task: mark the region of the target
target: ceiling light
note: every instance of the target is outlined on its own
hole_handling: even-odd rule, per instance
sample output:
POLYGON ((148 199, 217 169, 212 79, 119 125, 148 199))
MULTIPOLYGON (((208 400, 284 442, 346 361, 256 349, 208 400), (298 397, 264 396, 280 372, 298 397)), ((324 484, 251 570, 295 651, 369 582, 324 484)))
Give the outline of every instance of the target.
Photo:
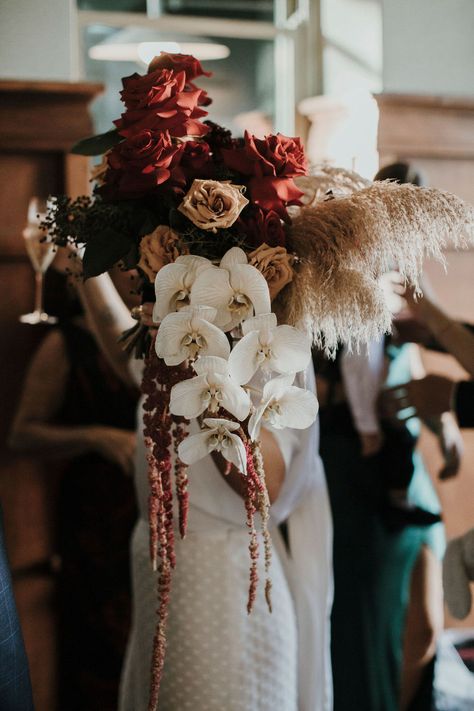
POLYGON ((225 45, 216 43, 207 38, 162 33, 152 30, 135 27, 129 27, 114 33, 101 42, 91 47, 88 52, 90 59, 106 61, 119 61, 138 62, 147 65, 157 55, 162 52, 190 54, 202 61, 212 61, 227 58, 230 54, 229 48, 225 45))

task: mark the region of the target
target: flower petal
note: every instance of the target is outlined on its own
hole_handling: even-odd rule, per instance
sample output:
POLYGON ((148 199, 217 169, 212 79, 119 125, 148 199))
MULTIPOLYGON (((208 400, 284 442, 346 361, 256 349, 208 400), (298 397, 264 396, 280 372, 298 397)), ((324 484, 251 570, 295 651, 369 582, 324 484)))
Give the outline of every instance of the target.
POLYGON ((238 247, 233 247, 228 250, 221 260, 220 265, 221 268, 229 270, 233 268, 236 264, 248 264, 248 259, 246 253, 242 249, 238 247))
POLYGON ((242 331, 244 335, 248 334, 252 331, 259 331, 263 329, 267 330, 271 330, 277 328, 277 318, 275 313, 271 312, 266 314, 261 314, 257 316, 247 319, 242 323, 242 331))
POLYGON ((236 292, 246 295, 252 303, 256 315, 269 313, 271 309, 270 295, 267 283, 265 279, 258 269, 248 264, 238 264, 232 268, 230 275, 230 286, 236 292))
POLYGON ((201 319, 192 319, 192 326, 196 328, 205 340, 205 344, 200 351, 200 355, 205 356, 216 356, 225 359, 229 358, 230 350, 229 341, 222 330, 213 324, 201 319))
POLYGON ((279 424, 273 424, 277 428, 283 428, 287 427, 297 429, 305 429, 311 425, 315 420, 318 412, 318 400, 312 392, 293 386, 289 386, 280 401, 281 413, 279 424))
POLYGON ((207 404, 203 399, 202 394, 207 388, 207 381, 205 375, 201 375, 196 377, 184 380, 174 385, 171 390, 170 399, 170 412, 174 415, 181 416, 190 419, 198 417, 206 408, 207 404))
POLYGON ((194 371, 199 375, 206 375, 210 373, 215 373, 223 375, 228 375, 229 371, 228 361, 223 358, 215 356, 200 356, 193 364, 194 371))
POLYGON ((207 321, 213 323, 217 314, 216 309, 212 307, 203 305, 189 305, 182 308, 179 312, 189 314, 190 318, 196 317, 207 321))
POLYGON ((191 304, 196 305, 200 304, 214 307, 217 311, 217 315, 215 319, 215 324, 223 329, 230 322, 231 316, 227 306, 232 299, 233 293, 229 280, 229 275, 227 271, 218 267, 213 267, 204 270, 199 273, 193 285, 191 292, 191 304))
POLYGON ((184 464, 191 465, 199 461, 205 457, 210 453, 209 442, 209 438, 215 430, 210 430, 208 429, 200 433, 186 437, 178 446, 178 455, 180 459, 184 464))
POLYGON ((221 404, 224 409, 234 416, 240 421, 246 419, 250 411, 251 403, 249 395, 238 385, 233 382, 229 377, 222 385, 222 397, 221 404))
POLYGON ((194 255, 180 255, 175 261, 176 264, 182 264, 186 266, 188 271, 195 272, 195 273, 202 268, 212 266, 212 262, 206 258, 200 256, 194 255))
POLYGON ((280 400, 283 395, 289 386, 291 386, 294 380, 294 374, 285 374, 272 379, 264 385, 263 390, 261 404, 268 403, 271 399, 280 400))
POLYGON ((183 360, 187 357, 187 353, 182 350, 181 342, 188 330, 189 315, 178 312, 176 313, 171 313, 165 316, 159 327, 155 343, 155 350, 159 358, 164 358, 168 355, 177 354, 182 352, 183 356, 183 360))
POLYGON ((203 422, 205 426, 213 430, 219 427, 224 427, 231 432, 240 428, 240 423, 225 419, 221 418, 204 418, 203 422))
POLYGON ((232 442, 233 446, 228 448, 225 453, 223 450, 222 453, 228 461, 230 461, 240 471, 245 475, 247 474, 247 456, 244 444, 239 436, 231 433, 229 433, 229 438, 232 442))
POLYGON ((255 409, 250 418, 248 424, 248 430, 250 438, 254 441, 258 437, 260 430, 262 417, 265 409, 266 405, 262 405, 255 409))
POLYGON ((272 356, 269 360, 269 367, 274 370, 280 373, 295 373, 305 370, 311 359, 311 347, 310 342, 306 334, 299 330, 289 325, 283 325, 278 327, 273 331, 272 336, 271 348, 272 356))
POLYGON ((248 383, 258 369, 259 365, 257 358, 257 352, 259 348, 259 339, 257 331, 252 331, 246 335, 235 345, 230 354, 229 359, 229 371, 233 379, 238 383, 242 385, 248 383))
POLYGON ((174 302, 177 294, 184 289, 184 280, 187 270, 187 266, 175 263, 164 265, 157 274, 155 281, 155 289, 156 301, 153 310, 153 320, 157 322, 161 321, 169 313, 176 310, 174 302))

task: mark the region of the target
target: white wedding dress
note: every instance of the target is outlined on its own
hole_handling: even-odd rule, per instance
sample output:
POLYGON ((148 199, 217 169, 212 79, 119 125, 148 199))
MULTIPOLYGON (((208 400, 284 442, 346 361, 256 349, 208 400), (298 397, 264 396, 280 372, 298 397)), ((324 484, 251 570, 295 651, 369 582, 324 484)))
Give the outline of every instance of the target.
MULTIPOLYGON (((263 593, 264 575, 261 568, 258 595, 251 616, 246 613, 249 563, 247 530, 243 500, 226 484, 209 456, 189 469, 190 510, 187 537, 182 541, 176 536, 177 564, 173 576, 167 632, 168 642, 158 705, 160 711, 327 711, 333 708, 329 641, 329 618, 332 599, 332 527, 324 475, 318 453, 318 428, 315 424, 307 430, 275 431, 287 465, 287 473, 281 493, 271 510, 273 551, 271 570, 273 613, 268 612, 263 593), (288 521, 291 556, 287 554, 277 527, 284 520, 288 521)), ((156 621, 156 580, 149 561, 147 509, 148 485, 144 446, 140 436, 136 464, 136 483, 140 515, 132 537, 133 621, 122 678, 119 711, 146 711, 148 703, 152 644, 156 621)))

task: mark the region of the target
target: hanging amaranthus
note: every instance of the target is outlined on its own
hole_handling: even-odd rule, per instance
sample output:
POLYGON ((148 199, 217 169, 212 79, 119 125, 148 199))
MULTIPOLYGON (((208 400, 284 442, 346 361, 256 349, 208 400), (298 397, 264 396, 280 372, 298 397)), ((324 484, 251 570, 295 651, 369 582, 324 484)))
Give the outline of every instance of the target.
MULTIPOLYGON (((171 586, 171 572, 176 563, 174 540, 172 465, 171 450, 177 452, 177 448, 187 435, 185 419, 171 415, 169 407, 171 389, 174 384, 186 378, 186 368, 169 368, 156 355, 152 347, 146 359, 142 385, 142 390, 145 396, 144 406, 144 436, 148 453, 149 477, 149 508, 150 554, 153 570, 158 572, 157 582, 158 596, 157 624, 153 644, 149 710, 154 711, 157 705, 166 648, 166 627, 171 586)), ((188 503, 186 466, 176 458, 174 470, 176 490, 179 510, 179 526, 181 538, 185 536, 188 503)))

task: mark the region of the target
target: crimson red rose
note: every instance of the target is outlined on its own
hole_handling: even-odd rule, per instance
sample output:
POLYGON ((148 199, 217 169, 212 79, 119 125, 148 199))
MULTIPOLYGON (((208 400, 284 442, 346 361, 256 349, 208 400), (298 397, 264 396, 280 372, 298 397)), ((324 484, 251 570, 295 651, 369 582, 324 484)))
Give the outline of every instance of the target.
POLYGON ((224 161, 228 167, 244 175, 259 177, 270 176, 278 178, 288 178, 306 174, 307 170, 307 160, 299 138, 290 138, 280 134, 266 136, 264 139, 258 139, 245 131, 244 144, 241 148, 223 152, 224 161))
POLYGON ((279 134, 267 136, 263 139, 258 139, 246 132, 243 145, 232 149, 222 151, 223 160, 229 168, 249 177, 248 186, 248 191, 251 201, 258 205, 266 211, 274 211, 284 220, 288 221, 288 215, 286 209, 287 205, 298 205, 303 194, 296 186, 292 178, 306 173, 307 167, 307 162, 304 151, 299 138, 290 138, 279 134))
POLYGON ((200 76, 212 77, 212 72, 208 72, 204 71, 200 62, 195 56, 176 53, 172 54, 166 52, 162 52, 152 60, 148 68, 148 73, 152 73, 159 69, 170 69, 176 72, 185 71, 187 83, 200 76))
POLYGON ((183 146, 178 146, 173 143, 169 132, 154 131, 143 129, 115 146, 111 151, 108 157, 109 170, 105 179, 118 195, 131 197, 146 194, 172 178, 173 170, 177 167, 183 150, 183 146))
POLYGON ((207 116, 207 112, 198 106, 202 91, 198 89, 190 91, 186 90, 186 76, 184 71, 176 73, 172 70, 159 69, 155 72, 144 76, 136 74, 123 79, 123 89, 121 93, 121 97, 127 109, 120 119, 114 122, 118 129, 120 134, 127 138, 143 129, 158 130, 168 130, 172 136, 196 135, 200 136, 207 133, 207 127, 197 119, 207 116))
POLYGON ((263 243, 273 247, 279 246, 284 247, 286 242, 285 231, 281 220, 278 214, 274 211, 265 212, 259 207, 254 205, 249 209, 248 207, 242 214, 239 220, 239 227, 246 233, 250 247, 257 247, 263 243))
POLYGON ((211 168, 210 163, 210 147, 206 141, 185 141, 183 151, 180 163, 182 168, 184 169, 188 177, 207 177, 209 170, 206 168, 211 168))

